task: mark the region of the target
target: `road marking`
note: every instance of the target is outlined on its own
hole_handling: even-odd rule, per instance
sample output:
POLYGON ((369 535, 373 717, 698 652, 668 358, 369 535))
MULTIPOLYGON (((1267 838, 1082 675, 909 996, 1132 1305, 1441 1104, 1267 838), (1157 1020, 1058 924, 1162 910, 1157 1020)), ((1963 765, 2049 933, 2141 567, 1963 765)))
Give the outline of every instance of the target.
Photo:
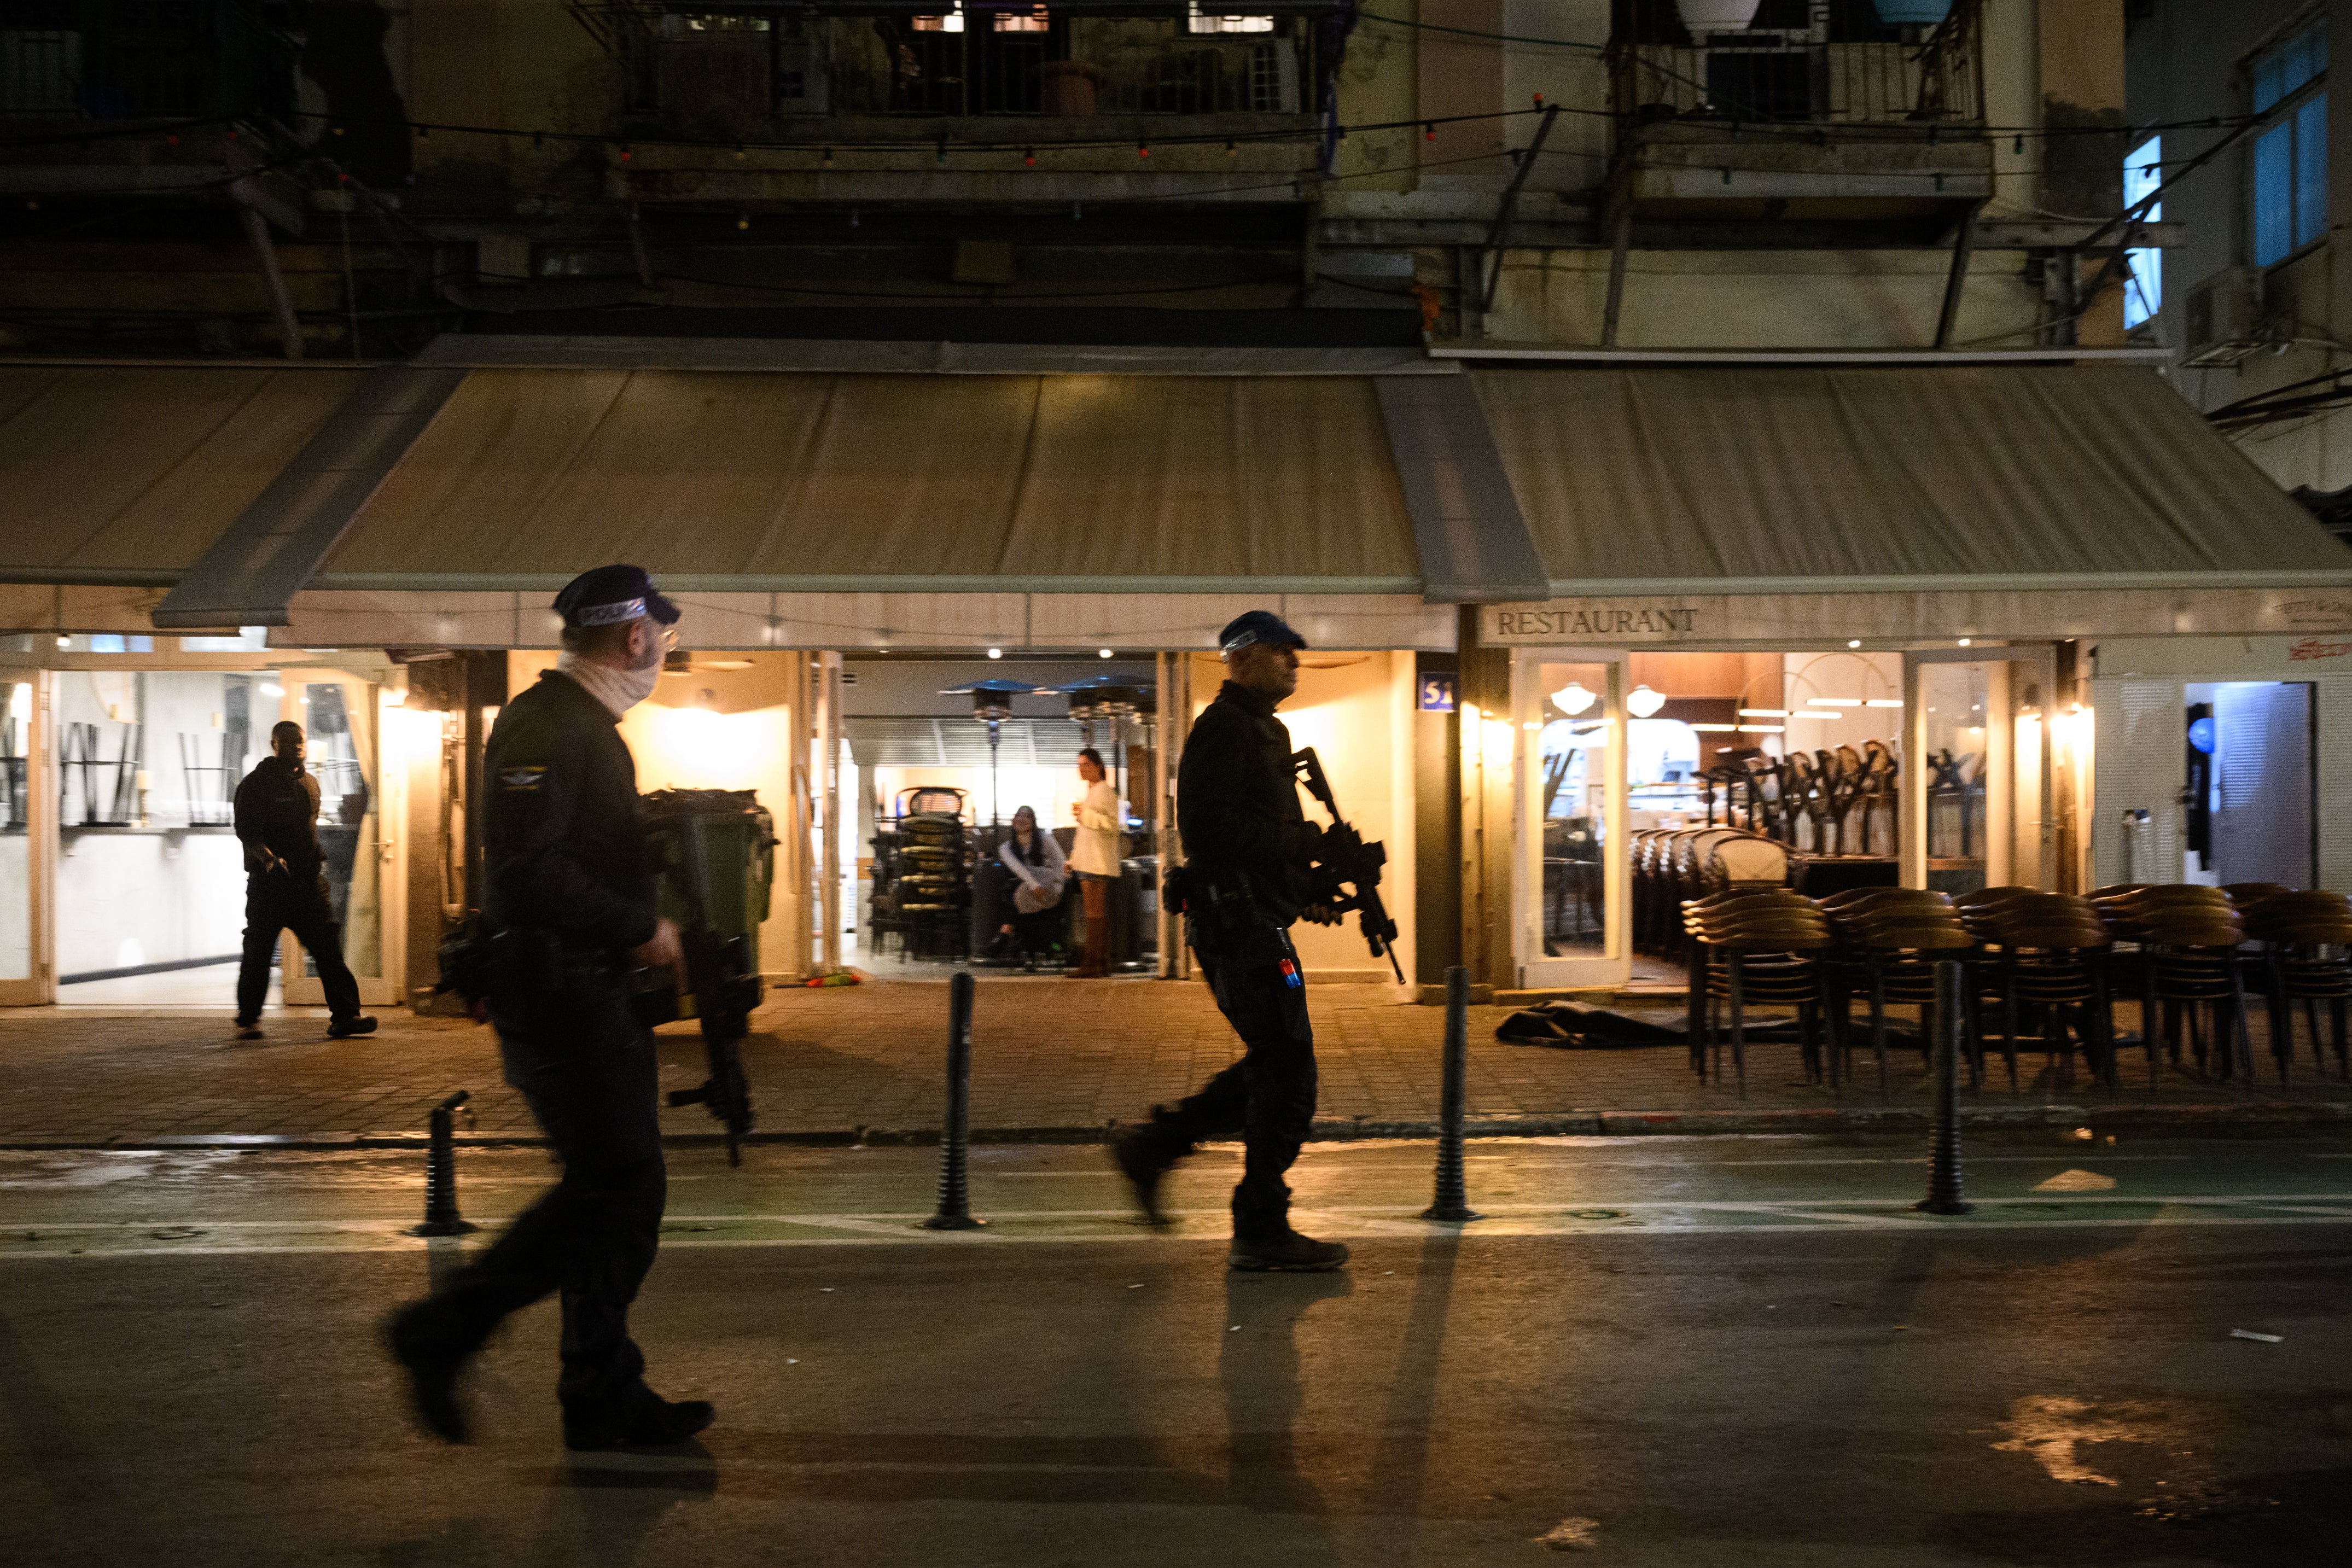
MULTIPOLYGON (((2021 1197, 1979 1199, 1978 1212, 1965 1218, 1927 1218, 1888 1199, 1627 1201, 1609 1204, 1491 1205, 1468 1238, 1918 1230, 1922 1226, 1964 1235, 1997 1230, 2352 1224, 2352 1195, 2324 1193, 2229 1197, 2072 1194, 2063 1201, 2021 1197)), ((716 1228, 724 1233, 664 1236, 665 1248, 690 1249, 986 1243, 1009 1244, 1181 1241, 1223 1245, 1227 1212, 1221 1208, 1178 1211, 1176 1227, 1161 1231, 1139 1225, 1127 1210, 997 1210, 989 1231, 938 1234, 919 1228, 923 1213, 677 1215, 667 1224, 716 1228), (799 1229, 801 1234, 755 1234, 760 1228, 799 1229)), ((0 1236, 0 1258, 85 1257, 178 1257, 412 1252, 416 1244, 398 1221, 220 1220, 163 1224, 151 1221, 66 1221, 0 1236), (185 1240, 156 1236, 164 1230, 185 1230, 185 1240)), ((1324 1232, 1360 1239, 1447 1233, 1410 1220, 1419 1209, 1407 1206, 1333 1206, 1311 1210, 1324 1232)))

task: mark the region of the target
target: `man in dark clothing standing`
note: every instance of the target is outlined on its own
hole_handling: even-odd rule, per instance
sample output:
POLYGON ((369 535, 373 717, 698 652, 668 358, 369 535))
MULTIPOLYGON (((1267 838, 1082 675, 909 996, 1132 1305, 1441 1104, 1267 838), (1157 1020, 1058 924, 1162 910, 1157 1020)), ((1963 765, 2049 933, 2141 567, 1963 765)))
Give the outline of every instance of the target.
POLYGON ((554 601, 564 622, 560 664, 503 707, 486 748, 485 918, 497 953, 488 998, 507 1079, 523 1094, 564 1166, 561 1182, 433 1296, 397 1312, 388 1328, 392 1352, 409 1371, 417 1413, 434 1433, 454 1442, 467 1437, 456 1384, 466 1363, 508 1314, 560 1291, 562 1312, 558 1391, 567 1446, 578 1449, 677 1444, 709 1425, 709 1403, 664 1401, 644 1383, 644 1356, 628 1334, 627 1312, 655 1257, 666 1196, 653 1038, 631 1009, 624 976, 631 965, 677 970, 683 961, 677 927, 657 915, 654 867, 641 821, 632 757, 616 727, 626 709, 653 692, 678 612, 639 568, 613 565, 578 577, 554 601))
POLYGON ((1111 1150, 1148 1217, 1158 1220, 1157 1188, 1167 1169, 1203 1140, 1243 1134, 1245 1170, 1233 1197, 1234 1236, 1229 1266, 1243 1270, 1322 1271, 1344 1265, 1348 1249, 1302 1236, 1288 1226, 1289 1190, 1284 1179, 1312 1126, 1318 1079, 1302 976, 1287 928, 1300 917, 1328 925, 1339 917, 1317 902, 1313 873, 1323 832, 1301 810, 1288 732, 1274 709, 1296 691, 1301 636, 1269 612, 1250 612, 1229 624, 1219 638, 1229 677, 1185 740, 1178 778, 1177 808, 1182 842, 1187 936, 1223 1016, 1242 1040, 1245 1054, 1175 1107, 1156 1107, 1150 1124, 1118 1128, 1111 1150))
POLYGON ((234 801, 235 830, 244 847, 248 874, 246 924, 237 987, 236 1029, 238 1040, 262 1039, 258 1020, 268 992, 271 963, 282 931, 290 929, 317 968, 331 1013, 328 1035, 339 1039, 372 1033, 377 1020, 361 1015, 357 984, 341 951, 341 927, 332 912, 316 826, 321 791, 305 765, 305 734, 299 724, 282 720, 272 730, 272 751, 238 784, 234 801))

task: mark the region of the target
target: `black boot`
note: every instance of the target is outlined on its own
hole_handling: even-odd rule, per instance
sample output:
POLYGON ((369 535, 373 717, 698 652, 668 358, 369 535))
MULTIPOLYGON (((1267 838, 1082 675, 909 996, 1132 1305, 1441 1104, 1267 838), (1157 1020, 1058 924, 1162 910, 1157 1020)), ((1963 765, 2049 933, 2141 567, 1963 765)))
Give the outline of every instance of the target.
POLYGON ((681 1444, 709 1427, 715 1417, 715 1406, 706 1400, 667 1401, 641 1384, 622 1403, 621 1410, 593 1414, 566 1406, 563 1430, 567 1448, 575 1450, 668 1447, 681 1444))
POLYGON ((1288 1229, 1281 1237, 1269 1239, 1245 1239, 1236 1236, 1229 1253, 1229 1267, 1234 1270, 1314 1272, 1332 1271, 1345 1266, 1349 1250, 1341 1243, 1318 1241, 1288 1229))
POLYGON ((429 1432, 447 1442, 459 1445, 470 1441, 469 1420, 456 1394, 457 1377, 472 1351, 459 1346, 434 1324, 431 1301, 416 1301, 394 1312, 383 1324, 383 1336, 388 1351, 408 1374, 413 1411, 429 1432))
POLYGON ((1120 1124, 1112 1128, 1108 1147, 1109 1155, 1130 1185, 1138 1206, 1147 1223, 1161 1227, 1171 1222, 1158 1207, 1158 1194, 1163 1177, 1176 1161, 1191 1152, 1191 1146, 1166 1128, 1164 1108, 1155 1108, 1153 1122, 1147 1124, 1120 1124))

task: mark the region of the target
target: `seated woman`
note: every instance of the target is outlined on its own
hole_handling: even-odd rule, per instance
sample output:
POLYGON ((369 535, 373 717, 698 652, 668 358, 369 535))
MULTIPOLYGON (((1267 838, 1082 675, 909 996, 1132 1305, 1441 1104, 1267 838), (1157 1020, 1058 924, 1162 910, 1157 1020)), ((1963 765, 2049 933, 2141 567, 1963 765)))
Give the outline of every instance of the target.
POLYGON ((1064 853, 1053 834, 1039 830, 1034 810, 1025 804, 1014 812, 1012 832, 999 847, 999 858, 1019 882, 1013 892, 1015 916, 1003 926, 1001 934, 1013 935, 1022 951, 1024 964, 1033 967, 1039 954, 1050 952, 1056 945, 1057 915, 1064 894, 1066 875, 1064 853))

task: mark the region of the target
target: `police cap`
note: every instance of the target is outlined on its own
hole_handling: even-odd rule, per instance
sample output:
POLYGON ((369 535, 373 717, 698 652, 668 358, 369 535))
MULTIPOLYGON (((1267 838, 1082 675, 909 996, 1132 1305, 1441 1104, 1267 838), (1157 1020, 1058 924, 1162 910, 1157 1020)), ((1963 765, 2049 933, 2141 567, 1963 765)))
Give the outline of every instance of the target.
POLYGON ((1276 615, 1265 611, 1251 611, 1234 619, 1219 634, 1220 652, 1228 656, 1253 643, 1266 643, 1276 647, 1303 649, 1307 646, 1305 639, 1276 615))
POLYGON ((621 623, 649 616, 665 625, 677 622, 681 613, 677 606, 656 591, 651 575, 635 565, 615 564, 593 569, 574 578, 557 596, 552 605, 568 628, 586 628, 621 623))

